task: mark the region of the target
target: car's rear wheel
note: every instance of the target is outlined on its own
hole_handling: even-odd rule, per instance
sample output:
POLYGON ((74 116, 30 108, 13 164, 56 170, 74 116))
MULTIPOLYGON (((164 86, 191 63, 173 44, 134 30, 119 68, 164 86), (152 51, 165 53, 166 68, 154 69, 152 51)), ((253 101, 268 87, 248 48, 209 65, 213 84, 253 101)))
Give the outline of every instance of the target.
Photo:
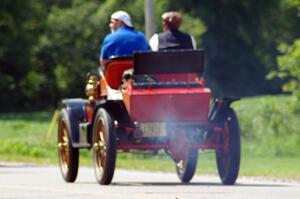
POLYGON ((79 157, 79 151, 77 148, 73 148, 71 141, 70 134, 70 123, 68 115, 66 109, 62 109, 59 119, 58 126, 58 150, 59 164, 61 172, 63 179, 67 182, 74 182, 76 179, 78 171, 79 157))
POLYGON ((176 171, 179 178, 181 182, 186 183, 190 182, 194 175, 196 170, 198 157, 198 149, 189 149, 187 152, 186 157, 184 160, 180 160, 175 162, 176 167, 176 171))
POLYGON ((240 130, 237 118, 235 113, 233 109, 229 108, 222 114, 221 120, 223 127, 223 131, 221 139, 221 143, 222 147, 216 151, 216 158, 219 175, 222 183, 226 185, 230 185, 234 184, 238 176, 240 164, 240 130))
POLYGON ((95 118, 93 130, 93 159, 95 175, 97 180, 99 184, 106 185, 110 184, 112 180, 115 168, 116 154, 116 132, 113 118, 111 116, 104 108, 100 108, 97 112, 95 118))

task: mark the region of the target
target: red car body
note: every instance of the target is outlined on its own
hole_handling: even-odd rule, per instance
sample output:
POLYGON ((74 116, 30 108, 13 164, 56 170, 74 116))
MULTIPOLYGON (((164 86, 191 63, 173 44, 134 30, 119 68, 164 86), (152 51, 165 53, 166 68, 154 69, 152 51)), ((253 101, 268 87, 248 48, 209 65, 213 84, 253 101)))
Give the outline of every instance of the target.
POLYGON ((212 149, 216 151, 218 170, 223 184, 234 184, 238 174, 240 158, 240 138, 237 118, 230 105, 236 98, 220 98, 212 102, 211 98, 212 94, 210 89, 206 87, 203 76, 204 68, 204 50, 199 50, 182 51, 148 52, 136 53, 133 58, 115 58, 110 60, 106 66, 100 68, 100 79, 90 78, 87 91, 89 99, 70 99, 64 100, 65 108, 63 109, 59 127, 58 138, 60 164, 63 176, 66 181, 70 182, 76 179, 78 164, 71 170, 70 159, 76 159, 68 151, 82 148, 93 148, 94 163, 96 178, 100 184, 109 184, 112 180, 115 164, 115 154, 117 150, 130 151, 134 149, 156 153, 162 148, 174 160, 178 176, 182 182, 189 182, 193 176, 196 169, 198 150, 212 149), (63 146, 68 144, 65 140, 71 140, 67 150, 63 146), (63 165, 69 166, 66 170, 63 165))

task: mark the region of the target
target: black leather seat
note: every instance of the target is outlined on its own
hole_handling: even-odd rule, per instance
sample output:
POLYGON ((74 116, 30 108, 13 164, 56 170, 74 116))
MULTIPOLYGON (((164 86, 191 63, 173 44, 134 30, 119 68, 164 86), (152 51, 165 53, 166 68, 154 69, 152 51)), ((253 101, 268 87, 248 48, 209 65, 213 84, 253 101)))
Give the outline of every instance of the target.
POLYGON ((133 84, 134 88, 140 89, 145 88, 190 88, 201 87, 202 85, 198 82, 136 82, 133 84))

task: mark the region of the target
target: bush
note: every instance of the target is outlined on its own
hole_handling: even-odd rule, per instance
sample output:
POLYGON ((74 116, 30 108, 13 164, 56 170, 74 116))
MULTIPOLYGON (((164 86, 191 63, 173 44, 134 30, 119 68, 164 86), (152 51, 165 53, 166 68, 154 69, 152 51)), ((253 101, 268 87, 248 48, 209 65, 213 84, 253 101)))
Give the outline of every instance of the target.
POLYGON ((265 97, 246 98, 234 104, 234 107, 237 113, 240 122, 244 152, 256 155, 291 156, 300 154, 300 137, 298 133, 300 126, 299 122, 300 114, 292 111, 293 107, 292 100, 294 99, 290 96, 263 96, 265 97))

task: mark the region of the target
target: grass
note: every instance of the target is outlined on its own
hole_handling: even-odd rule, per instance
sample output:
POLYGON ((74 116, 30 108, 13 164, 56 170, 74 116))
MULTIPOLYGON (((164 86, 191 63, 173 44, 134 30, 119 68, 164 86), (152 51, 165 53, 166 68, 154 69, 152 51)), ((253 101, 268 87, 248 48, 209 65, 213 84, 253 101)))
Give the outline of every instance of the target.
MULTIPOLYGON (((270 178, 279 178, 300 180, 300 159, 298 154, 300 153, 300 135, 298 130, 300 129, 300 115, 289 110, 290 97, 284 96, 263 96, 265 97, 247 98, 233 104, 233 106, 237 113, 240 122, 242 134, 242 156, 240 172, 240 176, 262 176, 270 178)), ((53 113, 49 112, 36 112, 34 113, 18 113, 0 114, 0 161, 25 162, 56 165, 58 164, 56 148, 56 126, 51 135, 47 135, 53 113)), ((148 156, 124 153, 120 151, 117 158, 117 168, 135 169, 165 172, 175 172, 175 166, 172 160, 162 153, 158 156, 148 156)), ((215 160, 214 153, 210 152, 200 153, 198 163, 197 174, 210 174, 217 175, 217 170, 215 160)), ((92 166, 92 158, 91 151, 87 150, 80 150, 80 165, 92 166)))
POLYGON ((299 131, 300 127, 300 113, 295 111, 295 104, 296 104, 291 96, 260 96, 262 97, 246 98, 241 100, 233 104, 233 106, 237 113, 241 127, 242 139, 244 142, 244 150, 254 155, 275 156, 298 156, 300 153, 300 135, 299 131))
POLYGON ((299 168, 300 162, 300 158, 296 157, 246 157, 242 159, 241 168, 241 175, 248 176, 262 176, 270 178, 274 178, 291 179, 300 180, 300 172, 299 168))
MULTIPOLYGON (((262 177, 271 179, 300 180, 300 173, 299 168, 300 162, 300 158, 296 157, 258 157, 260 156, 251 157, 244 153, 241 158, 241 165, 239 175, 240 176, 262 177)), ((169 157, 165 156, 155 157, 157 156, 147 157, 119 152, 117 159, 117 168, 132 170, 139 170, 163 172, 169 172, 174 173, 176 172, 174 162, 169 157)), ((44 165, 58 165, 56 153, 54 153, 47 157, 39 158, 27 156, 15 155, 0 155, 0 161, 17 162, 26 162, 44 165)), ((205 153, 200 155, 198 161, 197 174, 214 175, 218 175, 214 153, 205 153)), ((92 158, 91 151, 87 150, 81 150, 80 161, 80 166, 92 167, 92 158)))
MULTIPOLYGON (((294 157, 252 157, 244 153, 241 158, 240 176, 255 176, 257 177, 262 176, 268 178, 274 178, 291 179, 300 180, 300 172, 299 168, 300 162, 300 158, 294 157)), ((135 169, 151 170, 165 172, 175 172, 175 166, 173 161, 165 156, 160 158, 156 157, 146 159, 142 159, 143 165, 141 165, 141 161, 139 157, 134 157, 123 159, 117 163, 118 168, 135 169)), ((218 175, 215 157, 215 154, 212 152, 206 152, 199 155, 197 171, 198 174, 207 174, 218 175)))

